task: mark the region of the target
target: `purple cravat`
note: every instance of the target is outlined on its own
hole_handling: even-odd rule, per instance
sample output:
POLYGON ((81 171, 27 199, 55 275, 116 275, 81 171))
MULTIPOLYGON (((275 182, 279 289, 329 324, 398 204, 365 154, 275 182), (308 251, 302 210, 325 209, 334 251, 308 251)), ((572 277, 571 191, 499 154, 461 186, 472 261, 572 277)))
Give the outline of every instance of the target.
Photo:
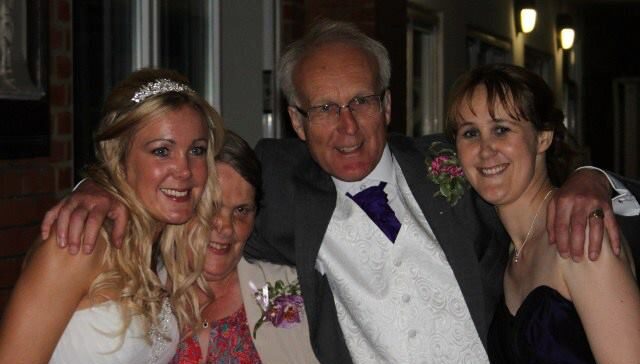
POLYGON ((369 187, 354 195, 347 193, 347 196, 357 203, 370 218, 383 232, 393 243, 394 243, 400 229, 401 225, 394 212, 389 205, 387 195, 384 191, 384 187, 386 186, 386 182, 382 182, 378 185, 369 187))

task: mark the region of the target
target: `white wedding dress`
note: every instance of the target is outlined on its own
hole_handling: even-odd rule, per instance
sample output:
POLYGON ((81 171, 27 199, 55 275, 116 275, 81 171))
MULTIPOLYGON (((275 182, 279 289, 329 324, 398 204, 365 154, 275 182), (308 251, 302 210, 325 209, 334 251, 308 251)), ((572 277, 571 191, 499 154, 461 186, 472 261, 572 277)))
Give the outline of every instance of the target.
POLYGON ((169 302, 165 299, 159 319, 159 326, 152 328, 152 345, 145 340, 145 334, 142 329, 141 318, 133 318, 124 336, 114 335, 121 330, 122 320, 118 303, 114 301, 108 301, 89 308, 76 311, 73 315, 60 339, 50 360, 50 364, 74 363, 111 364, 127 364, 168 363, 175 353, 179 339, 179 333, 176 319, 172 312, 169 302))

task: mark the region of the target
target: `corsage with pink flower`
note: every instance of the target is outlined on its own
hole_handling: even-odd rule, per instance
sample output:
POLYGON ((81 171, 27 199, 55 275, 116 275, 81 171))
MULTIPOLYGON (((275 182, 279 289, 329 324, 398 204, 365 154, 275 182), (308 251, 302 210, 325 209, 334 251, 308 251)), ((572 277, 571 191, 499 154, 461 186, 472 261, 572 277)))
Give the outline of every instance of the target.
POLYGON ((267 322, 278 328, 290 328, 300 323, 303 318, 304 309, 300 286, 298 279, 290 283, 286 283, 281 280, 277 280, 274 284, 267 282, 262 288, 256 288, 250 281, 250 285, 254 292, 255 298, 262 312, 261 318, 255 323, 253 336, 255 340, 258 328, 267 322))
POLYGON ((434 197, 441 196, 445 198, 453 207, 463 195, 468 187, 468 183, 459 162, 456 152, 451 148, 446 147, 442 142, 434 142, 430 147, 431 155, 436 157, 428 157, 425 162, 427 166, 428 177, 431 181, 439 186, 439 190, 434 195, 434 197))

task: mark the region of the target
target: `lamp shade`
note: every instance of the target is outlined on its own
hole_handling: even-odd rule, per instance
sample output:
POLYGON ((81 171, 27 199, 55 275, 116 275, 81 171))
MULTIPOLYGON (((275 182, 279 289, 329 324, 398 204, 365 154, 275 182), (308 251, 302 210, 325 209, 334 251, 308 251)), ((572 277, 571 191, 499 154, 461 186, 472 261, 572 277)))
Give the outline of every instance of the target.
POLYGON ((558 14, 556 22, 556 28, 558 32, 559 41, 561 48, 566 50, 572 48, 575 38, 575 30, 573 24, 573 20, 569 14, 558 14))
POLYGON ((535 27, 537 15, 536 9, 532 8, 522 8, 520 11, 520 27, 523 33, 530 33, 535 27))
POLYGON ((560 30, 560 42, 562 49, 563 49, 567 50, 572 48, 574 43, 575 37, 575 33, 574 29, 569 28, 565 28, 560 30))

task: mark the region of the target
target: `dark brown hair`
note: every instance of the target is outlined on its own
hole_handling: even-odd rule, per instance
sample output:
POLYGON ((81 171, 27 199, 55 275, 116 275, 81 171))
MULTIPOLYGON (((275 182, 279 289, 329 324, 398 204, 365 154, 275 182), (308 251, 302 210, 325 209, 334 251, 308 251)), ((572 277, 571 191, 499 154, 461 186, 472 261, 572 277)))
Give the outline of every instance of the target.
POLYGON ((454 141, 463 104, 467 106, 472 113, 474 113, 471 103, 474 92, 478 87, 482 86, 486 89, 488 111, 491 116, 495 118, 495 106, 498 102, 514 120, 531 122, 537 131, 554 131, 552 143, 546 154, 547 171, 551 180, 554 185, 560 185, 578 164, 580 154, 572 142, 564 123, 564 116, 561 110, 555 107, 554 93, 540 76, 519 66, 508 64, 490 64, 477 67, 461 76, 455 83, 450 95, 447 114, 446 134, 454 141))
POLYGON ((227 129, 224 136, 222 147, 215 159, 218 162, 227 163, 255 189, 255 202, 260 202, 262 181, 261 176, 261 167, 258 159, 255 153, 245 140, 235 133, 227 129))

